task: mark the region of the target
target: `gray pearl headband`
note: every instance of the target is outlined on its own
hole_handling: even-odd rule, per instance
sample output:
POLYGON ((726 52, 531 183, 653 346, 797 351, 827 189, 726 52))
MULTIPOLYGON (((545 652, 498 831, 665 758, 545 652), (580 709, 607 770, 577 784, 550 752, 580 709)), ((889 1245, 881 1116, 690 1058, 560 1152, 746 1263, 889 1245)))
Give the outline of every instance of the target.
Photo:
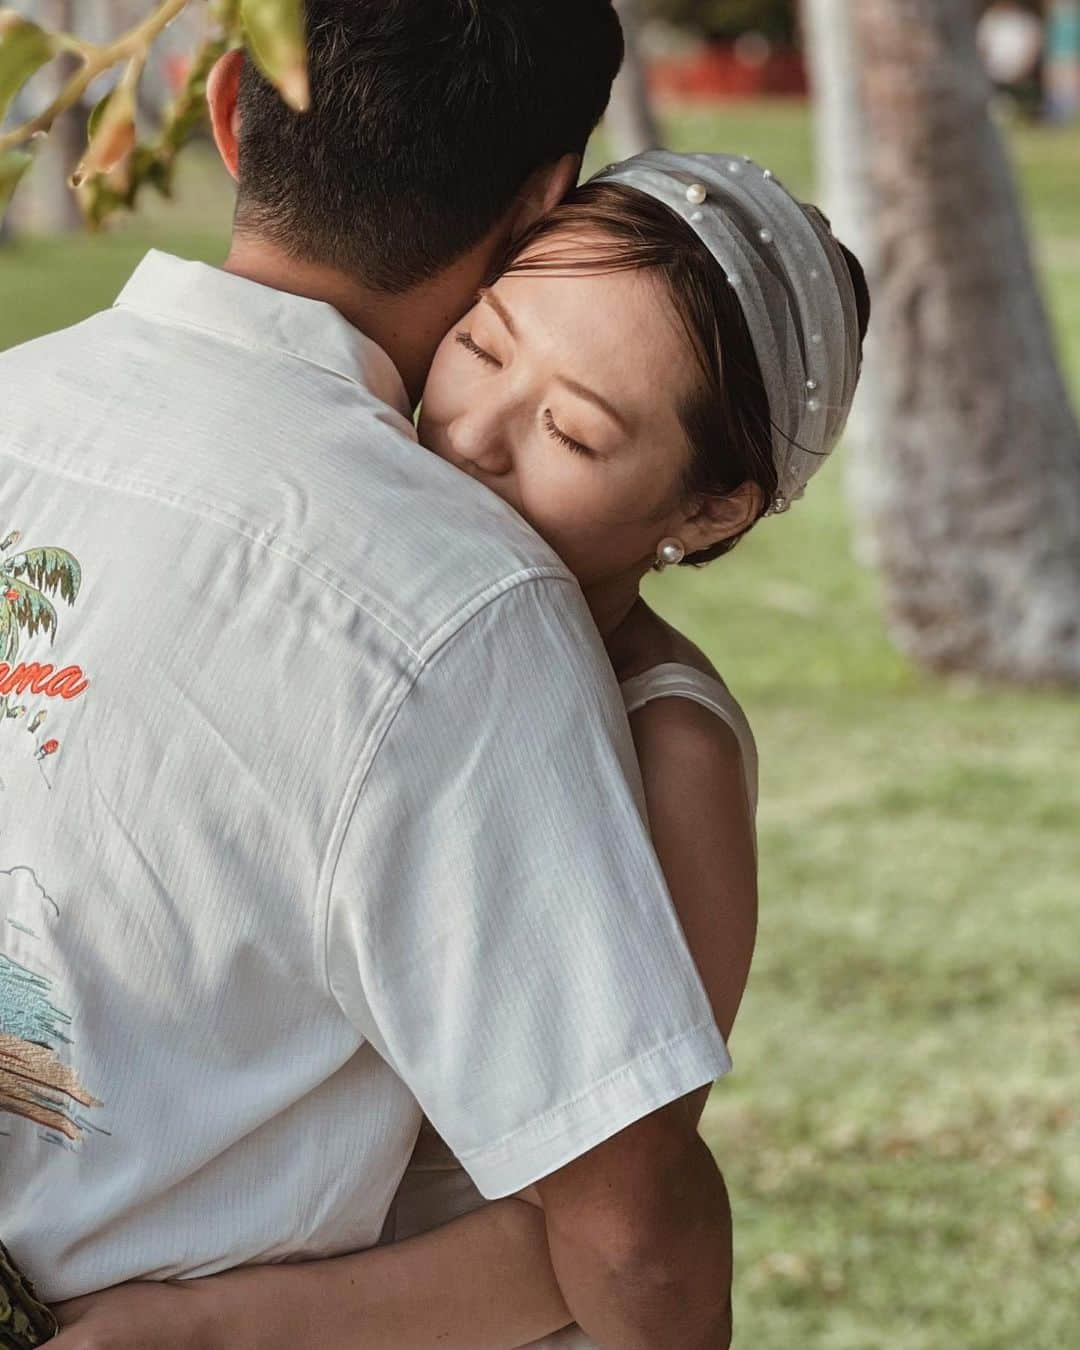
POLYGON ((746 157, 650 151, 607 168, 590 181, 622 183, 655 198, 687 222, 718 261, 740 301, 761 370, 770 409, 778 493, 769 513, 784 511, 805 492, 806 485, 839 440, 849 414, 858 378, 859 330, 856 296, 847 264, 820 211, 801 205, 773 175, 746 157))

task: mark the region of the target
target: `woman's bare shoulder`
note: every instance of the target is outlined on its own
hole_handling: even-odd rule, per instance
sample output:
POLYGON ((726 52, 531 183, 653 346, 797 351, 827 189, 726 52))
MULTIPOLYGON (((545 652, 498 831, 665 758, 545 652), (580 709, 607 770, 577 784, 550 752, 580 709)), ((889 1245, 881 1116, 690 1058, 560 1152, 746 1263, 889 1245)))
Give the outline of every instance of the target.
POLYGON ((685 773, 693 772, 702 791, 709 780, 715 785, 742 784, 741 770, 742 750, 739 737, 729 722, 701 703, 684 697, 653 698, 630 714, 630 724, 639 758, 644 766, 670 765, 685 773))

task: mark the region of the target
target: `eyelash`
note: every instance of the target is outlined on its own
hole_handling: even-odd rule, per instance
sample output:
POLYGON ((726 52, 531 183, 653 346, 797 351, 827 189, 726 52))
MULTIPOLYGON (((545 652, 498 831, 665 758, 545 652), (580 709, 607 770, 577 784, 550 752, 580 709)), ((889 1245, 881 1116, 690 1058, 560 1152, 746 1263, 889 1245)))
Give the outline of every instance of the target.
MULTIPOLYGON (((550 408, 544 410, 544 421, 550 435, 575 453, 588 457, 594 457, 594 452, 561 431, 554 421, 550 408)), ((501 369, 501 363, 475 343, 470 332, 460 330, 456 335, 456 341, 477 358, 489 365, 501 369)))
POLYGON ((550 434, 575 453, 588 457, 592 457, 593 453, 590 449, 563 433, 555 423, 550 409, 545 409, 544 414, 545 423, 550 434))
POLYGON ((456 341, 475 356, 487 364, 501 368, 501 364, 492 356, 477 345, 474 341, 470 332, 460 331, 456 334, 456 341))

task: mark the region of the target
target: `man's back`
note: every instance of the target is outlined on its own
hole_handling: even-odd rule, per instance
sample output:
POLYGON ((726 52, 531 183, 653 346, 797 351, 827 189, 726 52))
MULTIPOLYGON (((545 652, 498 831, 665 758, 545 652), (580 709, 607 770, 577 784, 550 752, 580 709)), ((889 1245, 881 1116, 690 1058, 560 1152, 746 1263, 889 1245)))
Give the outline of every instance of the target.
MULTIPOLYGON (((0 970, 4 1024, 4 1197, 18 1197, 12 1240, 42 1217, 30 1212, 41 1176, 71 1181, 70 1208, 95 1207, 101 1227, 126 1210, 131 1189, 150 1185, 131 1235, 143 1234, 146 1209, 173 1210, 170 1189, 186 1185, 204 1223, 240 1204, 292 1208, 301 1242, 320 1177, 363 1164, 364 1131, 336 1133, 292 1168, 271 1137, 282 1114, 348 1091, 358 1036, 344 1018, 327 1025, 325 983, 316 969, 321 876, 352 772, 424 643, 473 594, 534 556, 556 570, 501 503, 405 438, 412 427, 355 382, 361 368, 399 404, 390 362, 333 315, 312 340, 340 375, 274 352, 273 312, 326 308, 258 288, 266 322, 264 351, 124 307, 0 358, 4 403, 2 516, 21 537, 2 554, 15 590, 2 608, 8 668, 0 844, 0 970), (231 1098, 230 1137, 251 1154, 272 1194, 233 1194, 213 1166, 222 1144, 221 1096, 231 1098), (17 563, 44 547, 57 559, 34 589, 17 563), (53 635, 35 612, 32 589, 44 595, 57 613, 53 635), (122 1138, 113 1133, 119 1108, 128 1123, 122 1138)), ((158 259, 174 293, 136 295, 139 307, 193 301, 207 268, 158 259)), ((340 1230, 349 1241, 374 1240, 362 1198, 340 1230)), ((214 297, 240 287, 251 284, 217 274, 214 297)), ((82 1264, 48 1243, 49 1258, 82 1264)), ((63 1233, 63 1211, 48 1220, 63 1233)))
POLYGON ((588 880, 550 876, 572 825, 523 823, 522 857, 508 838, 532 811, 529 785, 562 736, 560 717, 542 705, 564 682, 600 750, 580 771, 610 800, 614 832, 642 837, 630 739, 617 721, 617 690, 576 584, 544 543, 497 498, 414 443, 401 384, 388 359, 327 306, 156 254, 140 270, 113 311, 0 358, 5 410, 1 438, 5 578, 6 699, 0 806, 0 1207, 5 1240, 51 1300, 141 1275, 199 1274, 248 1261, 341 1251, 373 1244, 412 1146, 422 1103, 489 1195, 523 1185, 672 1094, 672 1072, 692 1087, 724 1071, 724 1053, 671 915, 644 906, 641 931, 676 978, 637 1021, 614 962, 610 988, 546 991, 590 934, 615 948, 614 908, 649 859, 595 866, 588 880), (678 1040, 691 1057, 653 1081, 582 1108, 583 1093, 648 1047, 678 1040), (535 1081, 506 1088, 510 1054, 567 1063, 565 1081, 541 1066, 535 1081), (549 626, 539 644, 562 668, 530 675, 529 632, 549 626), (509 988, 520 958, 523 1013, 509 988), (611 1035, 586 1023, 606 1007, 611 1035))

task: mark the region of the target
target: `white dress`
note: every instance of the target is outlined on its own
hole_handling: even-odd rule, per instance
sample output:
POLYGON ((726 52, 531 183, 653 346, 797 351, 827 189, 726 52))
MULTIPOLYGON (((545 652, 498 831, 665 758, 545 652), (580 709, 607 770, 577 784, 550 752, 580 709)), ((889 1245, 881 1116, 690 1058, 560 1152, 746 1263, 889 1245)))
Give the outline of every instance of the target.
MULTIPOLYGON (((425 1118, 410 1162, 396 1194, 380 1238, 380 1245, 398 1241, 442 1225, 488 1203, 445 1143, 425 1118)), ((628 715, 656 698, 686 697, 711 709, 735 732, 740 746, 751 818, 755 817, 758 795, 758 757, 753 734, 742 709, 722 681, 682 663, 663 663, 623 682, 621 686, 628 715)), ((526 1350, 596 1350, 596 1344, 575 1324, 529 1344, 526 1350)))

